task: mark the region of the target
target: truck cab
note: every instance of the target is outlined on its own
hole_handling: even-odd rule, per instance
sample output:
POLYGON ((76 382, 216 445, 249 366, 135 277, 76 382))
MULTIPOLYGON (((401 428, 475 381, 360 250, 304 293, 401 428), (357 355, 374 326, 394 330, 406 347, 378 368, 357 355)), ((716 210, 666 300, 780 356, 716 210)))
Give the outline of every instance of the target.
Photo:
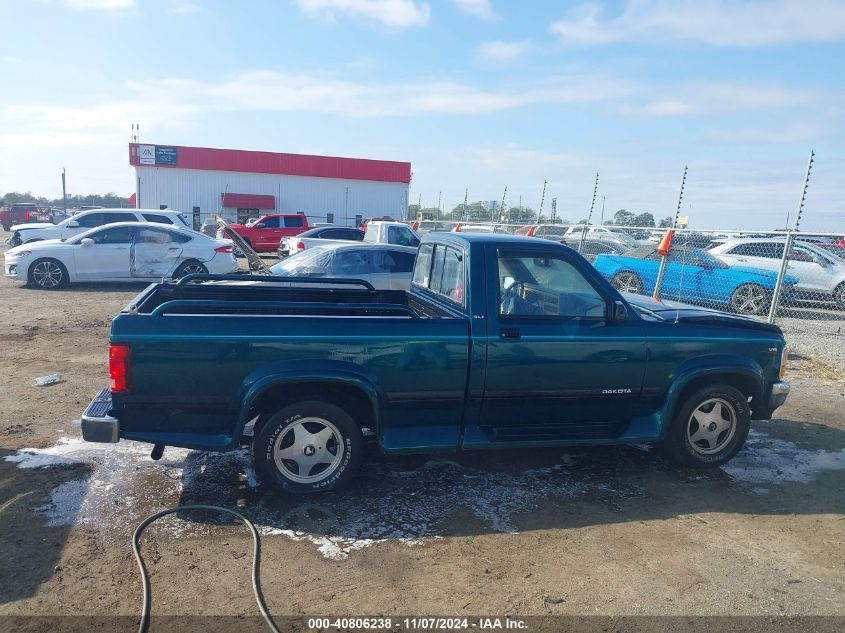
MULTIPOLYGON (((243 238, 255 251, 277 251, 281 240, 287 237, 295 236, 311 228, 307 218, 304 214, 269 214, 261 217, 251 224, 229 224, 230 228, 243 238)), ((218 231, 218 238, 223 239, 222 231, 218 231)))
POLYGON ((367 223, 363 242, 393 244, 403 246, 411 246, 415 247, 419 246, 421 239, 408 225, 402 222, 374 220, 367 223))

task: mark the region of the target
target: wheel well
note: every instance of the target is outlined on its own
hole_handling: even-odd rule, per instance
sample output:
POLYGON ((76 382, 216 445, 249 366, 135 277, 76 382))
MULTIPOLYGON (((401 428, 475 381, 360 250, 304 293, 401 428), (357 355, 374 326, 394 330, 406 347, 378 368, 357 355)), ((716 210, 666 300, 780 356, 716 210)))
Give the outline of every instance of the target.
POLYGON ((61 268, 65 275, 69 278, 69 274, 66 266, 59 260, 55 258, 51 257, 40 257, 32 261, 27 270, 27 279, 31 280, 33 267, 39 262, 44 261, 50 261, 54 262, 61 268))
POLYGON ((363 390, 351 384, 336 382, 292 382, 271 387, 261 393, 251 404, 248 419, 259 416, 256 426, 256 433, 260 424, 276 410, 290 403, 306 400, 316 400, 337 405, 346 411, 360 427, 372 425, 375 415, 371 401, 363 390))
POLYGON ((689 396, 696 391, 708 385, 717 384, 726 384, 734 387, 740 391, 747 399, 751 399, 752 404, 756 404, 762 396, 758 383, 751 377, 745 374, 727 372, 725 373, 713 374, 699 377, 691 380, 683 388, 675 404, 673 414, 684 404, 689 396))

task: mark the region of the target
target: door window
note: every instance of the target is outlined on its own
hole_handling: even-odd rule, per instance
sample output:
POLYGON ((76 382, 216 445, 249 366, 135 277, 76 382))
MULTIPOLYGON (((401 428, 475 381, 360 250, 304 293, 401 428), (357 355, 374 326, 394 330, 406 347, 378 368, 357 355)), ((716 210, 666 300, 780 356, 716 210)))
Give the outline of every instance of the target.
POLYGON ((263 219, 259 223, 255 225, 255 228, 260 229, 276 229, 280 228, 280 218, 277 216, 263 219))
POLYGON ((375 265, 375 271, 379 273, 408 273, 413 270, 415 258, 415 254, 396 251, 389 251, 385 250, 374 253, 375 265))
POLYGON ((96 244, 129 244, 131 237, 132 227, 124 226, 107 228, 96 232, 88 237, 94 240, 96 244))
POLYGON ((122 222, 132 222, 137 221, 137 216, 133 213, 103 213, 103 224, 122 222))
POLYGON ((86 215, 82 215, 77 218, 75 218, 80 227, 91 228, 100 226, 104 224, 104 213, 91 213, 86 215))
POLYGON ((419 239, 414 235, 408 227, 400 226, 388 226, 388 243, 403 246, 419 246, 419 239))
POLYGON ((353 275, 367 275, 370 271, 370 259, 368 251, 343 249, 335 252, 332 269, 334 274, 346 276, 353 275))
MULTIPOLYGON (((149 222, 155 223, 166 224, 173 224, 172 220, 167 216, 162 215, 158 214, 142 214, 145 220, 149 222)), ((196 211, 195 213, 195 217, 198 217, 199 208, 195 207, 196 211)))
POLYGON ((284 228, 302 228, 304 225, 304 216, 298 215, 294 215, 292 216, 284 216, 284 228))
POLYGON ((554 256, 513 254, 499 251, 498 265, 500 317, 522 316, 580 318, 605 318, 606 300, 576 268, 566 261, 554 256))

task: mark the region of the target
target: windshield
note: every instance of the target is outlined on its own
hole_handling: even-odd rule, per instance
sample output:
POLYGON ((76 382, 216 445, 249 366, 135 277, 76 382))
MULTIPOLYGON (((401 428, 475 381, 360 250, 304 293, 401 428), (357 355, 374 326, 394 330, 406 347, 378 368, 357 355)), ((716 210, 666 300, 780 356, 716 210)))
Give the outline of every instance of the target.
POLYGON ((280 262, 274 265, 270 269, 271 273, 278 276, 295 276, 311 274, 327 274, 329 270, 334 249, 325 247, 318 246, 306 250, 291 256, 280 262))

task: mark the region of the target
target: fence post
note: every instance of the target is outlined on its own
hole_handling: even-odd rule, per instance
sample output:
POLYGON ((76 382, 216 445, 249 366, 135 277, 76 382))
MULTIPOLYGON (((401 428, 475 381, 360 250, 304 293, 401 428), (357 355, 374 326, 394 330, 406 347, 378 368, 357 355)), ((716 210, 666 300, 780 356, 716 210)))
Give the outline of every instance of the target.
MULTIPOLYGON (((653 299, 659 300, 666 267, 668 262, 668 252, 661 257, 658 273, 653 293, 653 299)), ((678 203, 672 225, 667 231, 668 232, 672 230, 676 227, 681 209, 688 168, 689 166, 685 165, 681 184, 678 203)), ((669 244, 671 249, 671 236, 669 236, 669 244)))
POLYGON ((798 231, 806 197, 811 172, 814 160, 814 151, 811 150, 809 156, 797 212, 793 229, 787 232, 787 235, 782 256, 781 265, 773 294, 767 321, 770 323, 774 323, 778 306, 781 299, 783 283, 788 266, 788 261, 794 239, 794 233, 798 231))

